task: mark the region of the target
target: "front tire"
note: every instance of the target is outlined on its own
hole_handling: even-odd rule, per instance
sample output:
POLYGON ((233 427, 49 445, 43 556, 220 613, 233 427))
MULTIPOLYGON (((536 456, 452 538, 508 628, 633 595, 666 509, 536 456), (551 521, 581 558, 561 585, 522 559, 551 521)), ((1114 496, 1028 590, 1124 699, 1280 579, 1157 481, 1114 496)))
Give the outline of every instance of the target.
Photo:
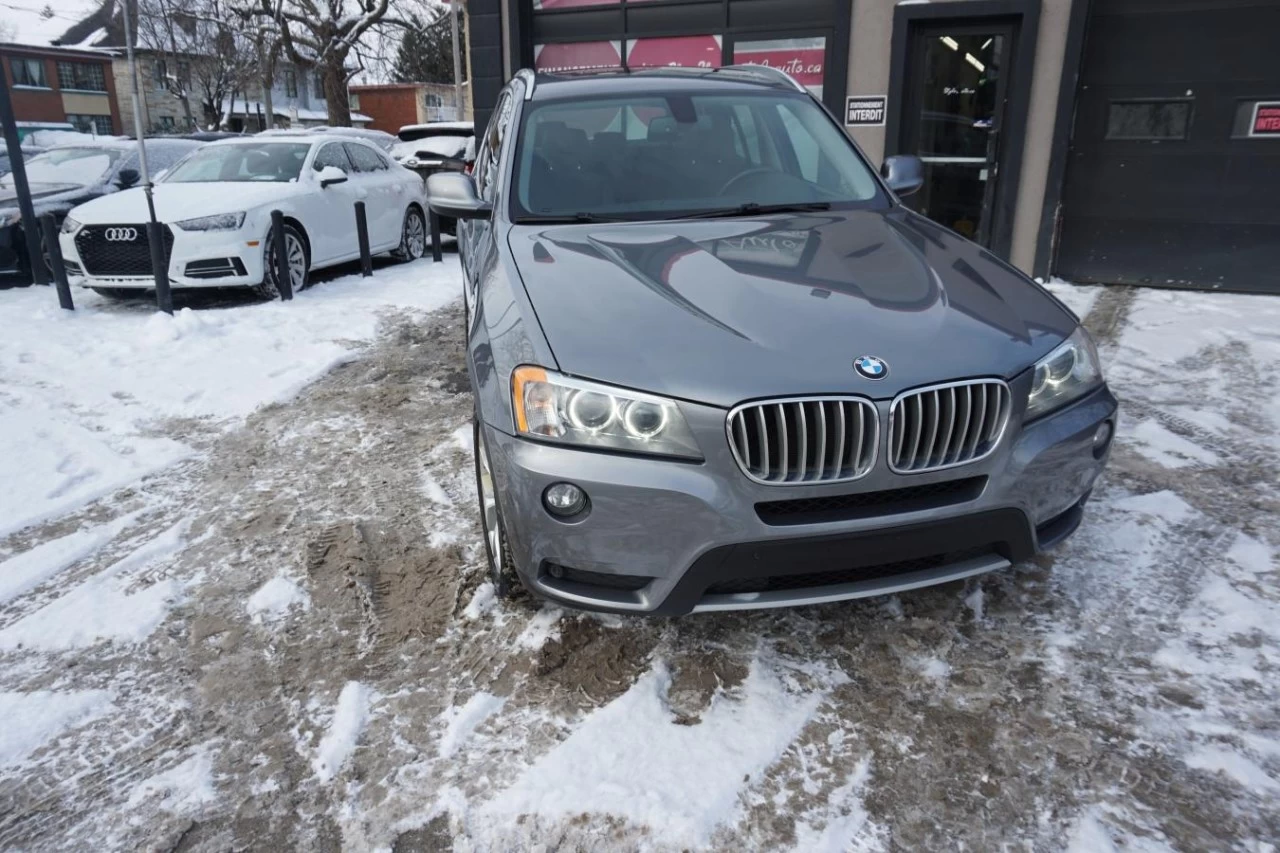
POLYGON ((473 447, 477 484, 478 506, 482 533, 484 537, 490 579, 493 584, 496 597, 506 598, 519 588, 520 583, 513 563, 499 504, 488 451, 478 416, 473 421, 473 447))
POLYGON ((426 240, 427 228, 425 218, 418 207, 414 206, 407 209, 402 228, 402 238, 398 247, 391 254, 395 259, 407 262, 416 260, 424 256, 426 249, 426 240))
MULTIPOLYGON (((289 261, 290 277, 293 293, 296 294, 309 286, 309 272, 310 258, 306 242, 302 235, 294 226, 287 224, 284 227, 285 234, 286 254, 289 261)), ((275 299, 280 298, 276 265, 276 241, 274 231, 264 242, 264 275, 263 282, 253 288, 258 295, 267 299, 275 299)))

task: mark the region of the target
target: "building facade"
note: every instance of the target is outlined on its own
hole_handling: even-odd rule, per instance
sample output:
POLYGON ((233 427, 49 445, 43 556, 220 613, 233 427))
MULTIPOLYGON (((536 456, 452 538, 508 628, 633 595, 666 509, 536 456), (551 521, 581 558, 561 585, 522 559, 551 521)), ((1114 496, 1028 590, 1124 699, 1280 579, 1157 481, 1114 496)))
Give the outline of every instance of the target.
POLYGON ((520 66, 562 73, 581 69, 762 64, 787 70, 821 100, 874 163, 891 154, 915 154, 925 162, 926 186, 906 201, 922 213, 980 243, 1028 273, 1077 280, 1280 292, 1280 266, 1273 261, 1280 242, 1280 64, 1273 41, 1280 30, 1280 4, 1274 0, 940 0, 926 3, 889 0, 469 0, 468 13, 477 121, 485 122, 501 85, 520 66))
MULTIPOLYGON (((272 87, 272 111, 275 115, 273 124, 265 115, 262 82, 246 81, 244 89, 224 99, 223 110, 228 114, 227 129, 234 132, 254 132, 270 126, 284 128, 323 125, 328 124, 328 112, 319 75, 289 63, 280 63, 272 87)), ((182 100, 172 92, 171 79, 184 82, 188 90, 193 121, 202 129, 206 123, 199 86, 191 83, 190 62, 143 49, 135 50, 144 130, 148 132, 183 132, 189 130, 182 100)), ((132 102, 128 95, 132 86, 128 61, 119 55, 111 66, 117 89, 126 94, 121 100, 121 115, 128 133, 133 133, 132 102)), ((354 126, 366 126, 371 118, 354 111, 351 117, 354 126)), ((353 100, 352 109, 357 110, 357 105, 353 100)))
POLYGON ((36 124, 68 124, 78 130, 105 135, 119 134, 121 127, 115 84, 111 69, 112 57, 101 52, 10 44, 0 44, 0 61, 11 89, 11 97, 17 121, 36 124))
POLYGON ((395 83, 389 84, 353 85, 349 88, 353 98, 353 106, 358 103, 359 110, 371 118, 370 128, 395 134, 402 126, 434 122, 466 120, 471 118, 470 87, 463 85, 463 108, 460 112, 455 105, 455 89, 452 83, 395 83))

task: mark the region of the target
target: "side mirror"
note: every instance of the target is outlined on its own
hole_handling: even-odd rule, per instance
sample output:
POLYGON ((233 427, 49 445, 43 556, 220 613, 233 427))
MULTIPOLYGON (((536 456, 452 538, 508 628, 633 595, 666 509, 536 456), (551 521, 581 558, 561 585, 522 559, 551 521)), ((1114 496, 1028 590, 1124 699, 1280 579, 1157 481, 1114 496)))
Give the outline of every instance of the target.
POLYGON ((440 172, 429 176, 426 184, 428 204, 433 211, 441 216, 465 220, 491 218, 491 204, 479 198, 473 178, 468 174, 457 172, 440 172))
POLYGON ((116 182, 117 186, 122 189, 127 189, 137 184, 140 178, 138 170, 130 168, 125 168, 118 171, 116 182))
POLYGON ((924 182, 924 169, 922 161, 915 155, 896 155, 887 158, 884 162, 882 168, 882 175, 891 190, 900 196, 905 196, 915 192, 921 188, 924 182))
POLYGON ((335 166, 326 166, 320 170, 317 176, 322 189, 330 186, 348 181, 348 175, 342 169, 335 166))

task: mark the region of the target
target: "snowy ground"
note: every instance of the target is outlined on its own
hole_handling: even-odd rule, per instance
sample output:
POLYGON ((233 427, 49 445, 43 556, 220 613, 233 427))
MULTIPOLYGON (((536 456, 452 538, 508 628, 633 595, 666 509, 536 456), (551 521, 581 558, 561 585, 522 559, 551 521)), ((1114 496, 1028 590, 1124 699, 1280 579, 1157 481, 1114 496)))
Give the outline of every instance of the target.
POLYGON ((0 775, 0 849, 528 849, 874 849, 1269 850, 1280 835, 1280 713, 1274 687, 1280 662, 1280 387, 1280 302, 1277 298, 1054 286, 1097 332, 1125 416, 1112 465, 1079 533, 1055 554, 981 579, 899 596, 802 610, 653 621, 594 617, 495 601, 479 567, 456 258, 324 281, 291 304, 217 303, 171 317, 77 293, 81 311, 65 316, 47 289, 0 292, 0 775))

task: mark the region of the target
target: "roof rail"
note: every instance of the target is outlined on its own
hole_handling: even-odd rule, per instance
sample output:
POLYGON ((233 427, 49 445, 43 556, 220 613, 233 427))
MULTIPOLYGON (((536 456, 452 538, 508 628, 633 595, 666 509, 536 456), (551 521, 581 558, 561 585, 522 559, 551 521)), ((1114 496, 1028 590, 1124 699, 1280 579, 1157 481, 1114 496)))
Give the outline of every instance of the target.
POLYGON ((729 71, 741 74, 753 76, 764 82, 782 84, 802 92, 807 92, 807 89, 790 75, 779 69, 764 65, 752 64, 739 64, 735 65, 722 66, 712 70, 720 72, 729 71))
POLYGON ((523 99, 527 101, 532 99, 536 80, 534 71, 528 68, 522 68, 516 72, 512 79, 519 79, 524 83, 525 87, 524 95, 523 99))

